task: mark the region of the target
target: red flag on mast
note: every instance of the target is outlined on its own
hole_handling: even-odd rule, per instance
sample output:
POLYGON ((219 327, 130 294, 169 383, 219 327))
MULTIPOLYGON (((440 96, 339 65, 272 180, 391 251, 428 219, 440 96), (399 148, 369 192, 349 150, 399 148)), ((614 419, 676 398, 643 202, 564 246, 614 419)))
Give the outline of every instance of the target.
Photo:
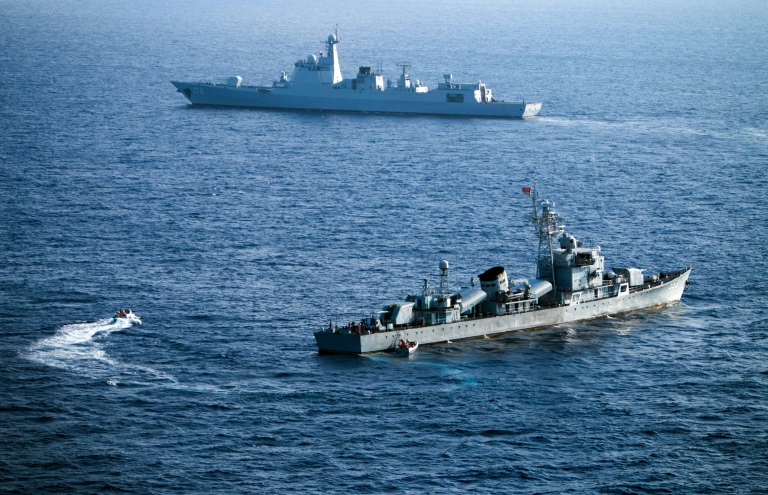
POLYGON ((529 187, 523 187, 522 190, 523 193, 530 195, 531 191, 531 188, 529 187))

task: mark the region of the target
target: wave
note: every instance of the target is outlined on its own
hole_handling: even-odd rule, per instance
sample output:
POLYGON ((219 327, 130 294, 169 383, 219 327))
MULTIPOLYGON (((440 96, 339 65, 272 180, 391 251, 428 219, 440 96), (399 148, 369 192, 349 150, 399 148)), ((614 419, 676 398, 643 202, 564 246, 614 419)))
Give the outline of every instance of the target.
POLYGON ((137 316, 131 319, 111 318, 101 319, 96 321, 68 324, 59 328, 53 336, 42 339, 33 344, 23 355, 28 360, 48 366, 86 375, 95 379, 103 379, 106 384, 113 386, 119 385, 138 386, 148 385, 157 381, 177 383, 173 377, 145 366, 125 364, 109 356, 104 349, 104 340, 112 333, 128 329, 135 323, 141 323, 137 316))
POLYGON ((53 336, 40 340, 31 346, 25 357, 33 361, 50 366, 69 369, 83 365, 90 361, 96 361, 111 364, 116 364, 113 360, 107 356, 99 342, 94 339, 98 336, 107 336, 113 332, 123 330, 130 327, 132 323, 128 320, 110 318, 91 322, 77 323, 62 326, 53 336))

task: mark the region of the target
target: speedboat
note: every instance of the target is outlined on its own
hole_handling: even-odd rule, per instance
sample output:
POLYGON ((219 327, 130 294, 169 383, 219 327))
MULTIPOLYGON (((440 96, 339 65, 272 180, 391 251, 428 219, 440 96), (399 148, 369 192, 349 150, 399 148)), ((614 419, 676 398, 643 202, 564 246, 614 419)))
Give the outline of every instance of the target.
POLYGON ((113 318, 113 323, 123 320, 131 322, 136 322, 141 324, 141 319, 134 313, 129 309, 119 309, 115 314, 113 318))
POLYGON ((395 351, 397 355, 402 356, 408 356, 414 352, 415 352, 418 347, 418 342, 406 340, 401 339, 397 345, 395 351))

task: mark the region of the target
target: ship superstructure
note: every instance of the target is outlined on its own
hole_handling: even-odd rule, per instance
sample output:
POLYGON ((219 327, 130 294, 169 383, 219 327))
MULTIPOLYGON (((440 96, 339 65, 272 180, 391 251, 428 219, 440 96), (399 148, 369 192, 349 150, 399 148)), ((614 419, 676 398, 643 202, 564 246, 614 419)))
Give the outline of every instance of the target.
POLYGON ((212 105, 280 109, 448 115, 520 118, 538 115, 542 103, 519 101, 508 102, 496 100, 485 83, 454 83, 452 74, 446 74, 435 90, 429 90, 426 84, 418 80, 413 81, 407 72, 408 64, 401 64, 402 72, 396 82, 384 79, 380 70, 374 70, 369 66, 361 66, 355 78, 343 79, 340 67, 337 46, 341 41, 337 34, 330 34, 325 42, 326 50, 318 55, 312 54, 296 62, 291 76, 283 71, 271 86, 256 86, 244 85, 240 76, 232 76, 224 83, 171 81, 173 85, 194 105, 212 105))
POLYGON ((565 229, 563 217, 556 213, 554 203, 540 198, 535 187, 522 189, 531 196, 533 210, 531 217, 538 239, 537 276, 533 279, 521 278, 510 280, 504 266, 493 267, 473 278, 470 286, 454 292, 448 289, 449 262, 440 261, 440 289, 433 291, 425 278, 421 293, 406 296, 404 301, 391 303, 357 323, 330 326, 314 333, 320 353, 361 353, 392 350, 400 339, 414 341, 422 345, 480 337, 601 317, 647 308, 660 307, 680 300, 690 273, 690 268, 648 275, 638 268, 614 267, 606 272, 601 247, 586 247, 565 229))

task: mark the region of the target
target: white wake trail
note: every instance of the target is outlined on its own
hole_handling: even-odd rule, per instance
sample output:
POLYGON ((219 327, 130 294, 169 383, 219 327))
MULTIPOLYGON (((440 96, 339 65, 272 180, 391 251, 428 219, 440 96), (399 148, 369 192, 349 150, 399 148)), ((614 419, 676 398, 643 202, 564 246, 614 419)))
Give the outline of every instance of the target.
POLYGON ((111 333, 125 330, 136 324, 141 324, 141 319, 132 312, 128 318, 109 318, 90 322, 67 324, 58 329, 54 335, 34 342, 22 356, 30 361, 84 375, 97 380, 103 380, 105 384, 112 386, 124 386, 133 387, 158 386, 181 390, 205 392, 220 391, 217 387, 201 386, 188 386, 178 383, 176 378, 164 372, 139 364, 122 363, 108 355, 104 349, 107 338, 111 333))
POLYGON ((140 318, 133 314, 126 318, 110 318, 98 320, 94 322, 75 323, 62 326, 53 336, 42 339, 33 344, 23 355, 27 359, 45 365, 85 375, 95 379, 103 379, 109 385, 128 383, 141 386, 155 384, 159 381, 163 382, 176 383, 175 378, 145 366, 123 364, 107 355, 103 342, 111 333, 128 329, 134 324, 141 324, 140 318))
POLYGON ((132 324, 131 320, 123 319, 109 318, 93 322, 77 323, 62 326, 53 336, 40 340, 30 347, 26 357, 31 360, 46 365, 60 368, 80 370, 87 367, 89 362, 99 362, 114 365, 114 361, 107 356, 100 343, 94 340, 97 336, 106 336, 113 332, 129 328, 132 324))

